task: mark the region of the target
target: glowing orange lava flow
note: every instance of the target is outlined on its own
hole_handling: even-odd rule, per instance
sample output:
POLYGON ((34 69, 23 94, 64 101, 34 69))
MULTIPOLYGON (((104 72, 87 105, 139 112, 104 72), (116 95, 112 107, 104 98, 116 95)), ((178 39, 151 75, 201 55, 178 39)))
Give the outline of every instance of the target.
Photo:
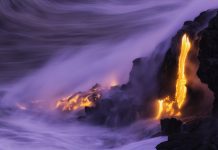
POLYGON ((85 107, 91 107, 95 105, 95 102, 101 98, 101 88, 97 83, 95 86, 88 91, 86 92, 79 92, 73 95, 62 99, 57 101, 56 104, 56 108, 61 109, 63 111, 73 111, 78 110, 85 107))
POLYGON ((170 98, 168 95, 166 98, 158 100, 158 112, 156 118, 156 119, 160 119, 162 117, 176 116, 180 116, 181 114, 181 109, 185 101, 187 93, 187 89, 186 85, 187 83, 187 79, 185 73, 185 69, 186 59, 191 48, 191 44, 189 38, 185 33, 182 38, 181 51, 179 57, 178 68, 176 84, 176 91, 175 96, 174 98, 170 98))

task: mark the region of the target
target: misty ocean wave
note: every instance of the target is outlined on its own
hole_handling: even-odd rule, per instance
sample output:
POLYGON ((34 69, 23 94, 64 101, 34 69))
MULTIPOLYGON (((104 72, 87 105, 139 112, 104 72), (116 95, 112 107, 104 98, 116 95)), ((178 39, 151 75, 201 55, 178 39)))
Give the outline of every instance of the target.
POLYGON ((15 113, 5 117, 1 115, 0 124, 0 143, 1 141, 0 150, 14 150, 18 149, 27 150, 29 149, 40 150, 91 150, 112 149, 116 150, 121 149, 125 149, 128 147, 132 150, 137 147, 140 148, 153 147, 160 142, 167 139, 166 137, 150 138, 153 134, 157 132, 159 127, 158 124, 153 121, 140 121, 136 123, 129 127, 118 129, 120 128, 109 128, 87 124, 82 123, 75 120, 69 121, 65 121, 51 120, 48 118, 44 119, 31 116, 24 114, 15 113), (144 139, 144 141, 140 144, 135 144, 133 142, 144 139), (148 143, 147 146, 143 144, 148 143), (128 144, 131 146, 124 146, 128 144), (144 127, 141 125, 146 125, 144 127))

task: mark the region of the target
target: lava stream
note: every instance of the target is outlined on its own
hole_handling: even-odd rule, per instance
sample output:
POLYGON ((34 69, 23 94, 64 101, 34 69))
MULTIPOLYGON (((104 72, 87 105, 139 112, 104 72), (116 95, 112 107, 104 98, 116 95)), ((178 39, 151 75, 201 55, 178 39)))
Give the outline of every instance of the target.
POLYGON ((181 51, 179 57, 178 68, 176 84, 176 88, 175 97, 173 98, 169 96, 166 97, 158 100, 158 107, 159 105, 158 112, 156 118, 157 119, 159 119, 163 117, 164 115, 165 117, 180 116, 181 114, 181 109, 183 106, 185 102, 187 93, 187 88, 186 86, 187 82, 187 78, 185 74, 186 59, 191 48, 191 44, 189 38, 185 33, 182 38, 181 51))

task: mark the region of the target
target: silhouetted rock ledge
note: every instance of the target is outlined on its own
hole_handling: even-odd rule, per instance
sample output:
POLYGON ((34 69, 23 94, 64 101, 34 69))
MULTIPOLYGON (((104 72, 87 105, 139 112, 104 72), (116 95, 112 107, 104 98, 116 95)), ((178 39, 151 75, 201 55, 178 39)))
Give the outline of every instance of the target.
POLYGON ((200 77, 201 81, 207 84, 209 88, 213 91, 215 98, 213 106, 213 114, 218 117, 218 15, 215 16, 210 22, 208 27, 201 32, 200 35, 201 39, 199 45, 199 53, 198 57, 200 62, 200 64, 198 72, 198 76, 200 77))
POLYGON ((169 135, 168 137, 168 141, 162 143, 157 146, 157 150, 217 150, 218 148, 218 118, 214 118, 210 117, 212 118, 193 119, 195 120, 185 123, 182 127, 182 132, 169 135))

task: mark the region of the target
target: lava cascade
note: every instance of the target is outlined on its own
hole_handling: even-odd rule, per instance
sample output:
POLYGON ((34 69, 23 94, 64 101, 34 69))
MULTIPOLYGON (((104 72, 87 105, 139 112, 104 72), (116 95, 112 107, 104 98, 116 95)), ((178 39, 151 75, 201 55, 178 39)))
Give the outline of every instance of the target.
POLYGON ((181 47, 178 64, 178 68, 176 84, 176 88, 175 95, 174 97, 166 96, 165 98, 161 99, 158 100, 158 112, 156 118, 157 119, 159 119, 163 117, 170 117, 177 116, 177 117, 182 115, 181 113, 181 109, 183 106, 185 102, 187 94, 187 88, 186 86, 187 82, 187 78, 185 74, 186 60, 189 52, 191 48, 191 43, 187 34, 184 34, 182 38, 182 42, 181 47))

